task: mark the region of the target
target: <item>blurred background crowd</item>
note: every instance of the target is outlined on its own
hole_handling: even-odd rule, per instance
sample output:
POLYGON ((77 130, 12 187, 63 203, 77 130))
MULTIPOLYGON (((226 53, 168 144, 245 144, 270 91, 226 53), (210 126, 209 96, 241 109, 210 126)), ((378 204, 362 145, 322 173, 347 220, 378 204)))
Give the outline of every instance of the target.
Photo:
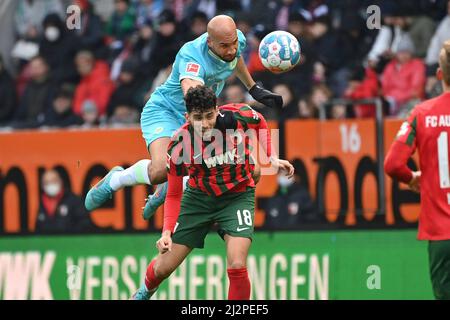
MULTIPOLYGON (((389 117, 405 117, 410 109, 419 101, 439 94, 441 89, 435 75, 439 51, 444 40, 450 37, 450 0, 380 0, 376 1, 354 0, 118 0, 19 0, 4 1, 0 8, 2 36, 0 42, 0 126, 3 130, 50 127, 68 127, 125 126, 138 124, 143 106, 155 88, 165 81, 170 72, 176 53, 185 42, 192 40, 206 31, 207 22, 212 16, 222 13, 231 15, 247 38, 247 48, 243 55, 253 77, 284 98, 283 110, 271 110, 255 105, 268 119, 283 122, 288 119, 317 118, 320 105, 334 98, 363 99, 377 97, 382 98, 385 115, 389 117), (299 39, 302 52, 301 62, 292 71, 279 75, 274 75, 265 70, 258 57, 258 47, 262 37, 274 30, 287 30, 299 39), (80 29, 67 29, 67 7, 74 4, 81 8, 80 29), (367 7, 373 4, 378 5, 381 15, 380 28, 367 28, 368 16, 367 7)), ((341 103, 328 108, 327 117, 336 119, 374 117, 375 110, 371 104, 351 104, 341 103)), ((233 76, 228 82, 220 98, 221 102, 247 102, 254 104, 244 87, 233 76)))

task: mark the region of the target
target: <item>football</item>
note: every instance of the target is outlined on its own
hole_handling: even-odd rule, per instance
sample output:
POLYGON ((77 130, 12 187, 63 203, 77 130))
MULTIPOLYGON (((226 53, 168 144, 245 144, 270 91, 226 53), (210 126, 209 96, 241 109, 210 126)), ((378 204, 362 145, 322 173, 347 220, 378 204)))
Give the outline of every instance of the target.
POLYGON ((299 42, 293 35, 285 31, 273 31, 265 36, 262 40, 259 47, 259 56, 264 67, 274 73, 282 73, 291 70, 300 60, 301 51, 299 42))

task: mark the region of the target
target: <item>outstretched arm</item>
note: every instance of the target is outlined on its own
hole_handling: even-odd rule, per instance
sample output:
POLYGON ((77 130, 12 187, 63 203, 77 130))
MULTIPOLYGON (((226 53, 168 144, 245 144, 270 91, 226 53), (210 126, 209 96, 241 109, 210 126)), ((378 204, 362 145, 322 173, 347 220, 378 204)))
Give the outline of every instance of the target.
POLYGON ((238 61, 235 71, 237 76, 246 87, 252 97, 257 101, 271 108, 281 108, 283 104, 283 101, 281 96, 273 93, 270 91, 263 88, 261 84, 256 84, 249 72, 246 66, 242 56, 241 56, 238 61))
POLYGON ((236 75, 245 86, 249 91, 255 84, 255 82, 249 72, 245 64, 243 57, 241 56, 239 59, 237 64, 235 70, 236 75))

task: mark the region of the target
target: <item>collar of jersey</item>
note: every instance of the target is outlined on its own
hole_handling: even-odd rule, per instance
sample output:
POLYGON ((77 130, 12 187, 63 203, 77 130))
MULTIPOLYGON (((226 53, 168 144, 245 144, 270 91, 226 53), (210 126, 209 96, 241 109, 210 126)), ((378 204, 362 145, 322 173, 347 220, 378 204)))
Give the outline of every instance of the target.
POLYGON ((223 60, 212 51, 208 48, 208 51, 209 55, 213 57, 217 62, 222 64, 226 64, 227 62, 223 60))

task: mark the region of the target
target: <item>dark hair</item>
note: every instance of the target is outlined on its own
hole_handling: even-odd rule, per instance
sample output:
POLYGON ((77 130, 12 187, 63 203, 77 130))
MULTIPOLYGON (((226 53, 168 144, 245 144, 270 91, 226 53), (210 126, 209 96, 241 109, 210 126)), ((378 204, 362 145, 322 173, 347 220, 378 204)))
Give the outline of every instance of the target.
POLYGON ((190 113, 194 111, 205 112, 216 107, 217 99, 215 94, 213 90, 203 85, 197 85, 199 86, 189 88, 184 98, 186 105, 187 112, 190 113))
POLYGON ((190 19, 191 24, 194 20, 198 19, 206 22, 208 22, 208 18, 206 14, 202 11, 195 11, 192 15, 190 19))

